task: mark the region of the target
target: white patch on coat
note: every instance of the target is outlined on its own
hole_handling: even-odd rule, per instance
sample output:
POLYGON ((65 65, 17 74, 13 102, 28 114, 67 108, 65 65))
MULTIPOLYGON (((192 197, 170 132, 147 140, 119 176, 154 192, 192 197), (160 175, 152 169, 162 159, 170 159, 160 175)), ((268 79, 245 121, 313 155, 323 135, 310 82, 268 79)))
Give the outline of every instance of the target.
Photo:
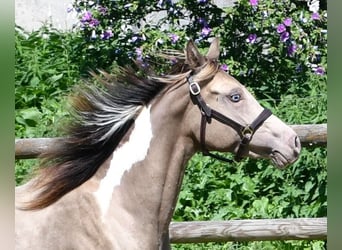
POLYGON ((94 194, 98 201, 102 212, 102 216, 105 216, 109 208, 112 197, 112 194, 115 187, 120 185, 122 178, 127 171, 129 171, 134 164, 145 159, 150 145, 151 140, 153 136, 150 118, 150 107, 148 108, 144 108, 140 114, 135 121, 134 127, 129 137, 128 141, 124 143, 121 147, 114 151, 112 159, 109 168, 105 177, 101 180, 99 188, 94 194))

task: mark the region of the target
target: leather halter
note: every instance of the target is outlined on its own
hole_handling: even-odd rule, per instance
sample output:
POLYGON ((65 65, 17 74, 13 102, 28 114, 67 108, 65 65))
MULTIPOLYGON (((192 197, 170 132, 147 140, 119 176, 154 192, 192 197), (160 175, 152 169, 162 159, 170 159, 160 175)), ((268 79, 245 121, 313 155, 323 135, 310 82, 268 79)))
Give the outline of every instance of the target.
POLYGON ((206 156, 210 156, 216 159, 227 162, 232 162, 232 160, 212 153, 207 149, 205 142, 206 124, 211 122, 212 118, 226 125, 231 127, 236 130, 240 137, 240 142, 238 150, 235 156, 234 160, 237 161, 241 160, 241 159, 248 149, 249 144, 255 132, 272 113, 269 109, 265 108, 264 109, 251 124, 244 126, 231 119, 219 112, 215 110, 210 108, 205 102, 200 93, 201 90, 199 84, 193 80, 193 76, 190 75, 187 79, 189 85, 190 95, 193 102, 195 104, 199 107, 202 115, 201 119, 200 136, 200 142, 201 146, 202 154, 206 156))

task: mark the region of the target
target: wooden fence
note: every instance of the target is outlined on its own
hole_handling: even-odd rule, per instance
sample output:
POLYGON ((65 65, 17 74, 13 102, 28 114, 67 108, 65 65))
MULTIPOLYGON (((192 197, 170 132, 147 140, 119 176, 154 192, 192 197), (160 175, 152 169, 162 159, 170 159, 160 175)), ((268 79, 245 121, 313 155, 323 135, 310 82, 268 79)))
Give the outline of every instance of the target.
MULTIPOLYGON (((239 241, 254 241, 277 240, 327 240, 327 218, 297 218, 295 219, 267 219, 245 220, 215 221, 176 222, 170 223, 170 239, 172 243, 195 243, 216 242, 239 241)), ((46 152, 57 143, 62 138, 36 138, 34 139, 16 139, 15 144, 15 153, 16 159, 24 159, 35 158, 41 153, 46 152)), ((327 124, 319 124, 317 125, 291 125, 298 135, 303 146, 326 146, 327 142, 327 124)))
MULTIPOLYGON (((16 139, 15 144, 15 155, 16 159, 23 159, 36 158, 41 153, 46 152, 57 143, 62 138, 35 138, 33 139, 16 139)), ((327 124, 317 124, 313 125, 290 125, 295 130, 298 135, 303 146, 325 146, 327 142, 327 124)))
POLYGON ((327 218, 296 218, 294 219, 264 219, 242 220, 218 221, 207 221, 185 222, 172 222, 169 229, 170 233, 170 239, 172 243, 195 243, 216 242, 239 241, 255 241, 278 240, 325 240, 327 237, 327 218))

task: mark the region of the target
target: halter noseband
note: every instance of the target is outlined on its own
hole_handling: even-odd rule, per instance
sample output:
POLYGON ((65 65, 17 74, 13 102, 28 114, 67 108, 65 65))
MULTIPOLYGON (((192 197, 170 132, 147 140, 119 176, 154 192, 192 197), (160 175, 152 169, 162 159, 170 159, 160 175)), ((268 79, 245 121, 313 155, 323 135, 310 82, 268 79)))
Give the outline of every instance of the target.
POLYGON ((205 140, 206 126, 207 123, 211 123, 212 118, 226 125, 231 127, 237 131, 240 137, 240 142, 238 150, 235 156, 234 160, 239 161, 246 152, 249 144, 255 132, 272 113, 269 109, 265 108, 251 124, 243 126, 219 112, 215 110, 210 108, 205 102, 200 93, 201 90, 199 84, 193 80, 193 76, 190 75, 187 79, 189 85, 190 95, 193 102, 195 104, 198 106, 202 114, 201 119, 200 136, 200 140, 201 148, 203 155, 212 157, 219 160, 227 162, 231 162, 233 160, 228 159, 212 153, 206 148, 205 140))

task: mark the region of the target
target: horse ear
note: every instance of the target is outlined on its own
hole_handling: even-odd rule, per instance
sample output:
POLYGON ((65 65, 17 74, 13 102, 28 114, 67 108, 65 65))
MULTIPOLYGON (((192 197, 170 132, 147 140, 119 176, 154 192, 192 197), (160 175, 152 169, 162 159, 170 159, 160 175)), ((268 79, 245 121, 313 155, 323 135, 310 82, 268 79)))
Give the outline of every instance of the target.
POLYGON ((187 43, 186 50, 186 60, 190 67, 193 69, 202 65, 205 63, 205 59, 203 55, 201 55, 196 46, 192 40, 191 40, 187 43))
POLYGON ((218 60, 220 54, 219 39, 219 38, 215 37, 210 46, 207 54, 206 57, 211 60, 218 60))

